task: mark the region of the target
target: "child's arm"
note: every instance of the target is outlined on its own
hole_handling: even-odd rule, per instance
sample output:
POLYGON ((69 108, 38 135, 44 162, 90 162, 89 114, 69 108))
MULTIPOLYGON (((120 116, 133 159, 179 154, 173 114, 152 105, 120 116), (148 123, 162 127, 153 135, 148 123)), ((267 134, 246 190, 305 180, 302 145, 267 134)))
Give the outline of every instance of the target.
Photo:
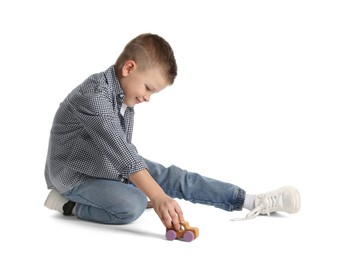
POLYGON ((155 181, 146 169, 140 171, 130 175, 129 178, 133 184, 134 184, 150 199, 153 204, 153 208, 161 220, 165 227, 170 228, 174 227, 177 231, 180 227, 180 223, 184 221, 183 217, 183 213, 179 205, 173 198, 169 197, 155 181))

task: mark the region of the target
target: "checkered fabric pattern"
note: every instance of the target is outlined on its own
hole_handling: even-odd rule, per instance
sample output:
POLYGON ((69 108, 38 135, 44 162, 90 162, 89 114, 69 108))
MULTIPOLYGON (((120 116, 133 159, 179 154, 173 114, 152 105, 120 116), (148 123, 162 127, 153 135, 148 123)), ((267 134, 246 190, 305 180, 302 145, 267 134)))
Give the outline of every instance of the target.
POLYGON ((103 72, 92 75, 70 93, 60 105, 55 115, 51 129, 45 171, 46 184, 49 189, 55 188, 62 193, 86 181, 98 178, 113 179, 128 183, 128 176, 147 167, 142 157, 138 155, 136 147, 131 143, 134 120, 134 109, 123 106, 124 95, 114 70, 114 65, 103 72))

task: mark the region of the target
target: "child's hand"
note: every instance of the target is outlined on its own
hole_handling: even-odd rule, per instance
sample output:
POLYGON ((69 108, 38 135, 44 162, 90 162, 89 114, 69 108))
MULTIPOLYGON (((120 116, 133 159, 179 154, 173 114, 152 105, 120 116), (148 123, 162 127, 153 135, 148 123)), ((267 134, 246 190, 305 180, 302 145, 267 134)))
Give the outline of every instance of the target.
POLYGON ((155 211, 159 217, 166 228, 172 228, 172 227, 177 230, 180 228, 180 223, 184 221, 183 214, 183 213, 179 205, 175 200, 168 196, 168 195, 165 194, 161 196, 151 200, 155 211))
POLYGON ((129 176, 129 178, 133 184, 134 184, 152 201, 153 207, 155 211, 161 220, 165 227, 169 228, 173 228, 177 230, 180 229, 180 223, 184 221, 182 211, 178 203, 172 198, 167 195, 158 184, 152 177, 146 169, 140 171, 133 174, 129 176))

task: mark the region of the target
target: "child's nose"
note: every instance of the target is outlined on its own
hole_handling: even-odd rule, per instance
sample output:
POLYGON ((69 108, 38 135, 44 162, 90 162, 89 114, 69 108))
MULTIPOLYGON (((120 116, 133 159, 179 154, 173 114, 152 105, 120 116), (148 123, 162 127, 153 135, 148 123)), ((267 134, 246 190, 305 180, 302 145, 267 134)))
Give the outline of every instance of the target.
POLYGON ((144 101, 149 102, 150 100, 151 95, 149 94, 148 94, 144 96, 144 101))

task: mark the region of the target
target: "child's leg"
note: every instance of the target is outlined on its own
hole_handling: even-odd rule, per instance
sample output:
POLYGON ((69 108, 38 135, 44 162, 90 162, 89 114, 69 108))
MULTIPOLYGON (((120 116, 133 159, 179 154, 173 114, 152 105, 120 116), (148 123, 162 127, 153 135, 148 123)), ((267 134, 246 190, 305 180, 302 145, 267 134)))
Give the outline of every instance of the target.
POLYGON ((184 199, 194 203, 198 203, 207 205, 211 205, 228 211, 238 210, 242 210, 245 197, 245 191, 238 186, 213 179, 205 177, 199 174, 187 171, 175 166, 165 167, 157 163, 147 160, 145 160, 149 168, 149 171, 151 175, 169 196, 175 198, 184 199))
POLYGON ((187 171, 175 166, 165 167, 157 163, 147 160, 145 160, 149 168, 150 173, 167 194, 175 198, 184 199, 196 203, 211 205, 229 211, 238 210, 242 210, 243 207, 251 211, 245 219, 253 218, 261 214, 268 214, 279 211, 290 213, 297 213, 300 209, 301 202, 299 193, 297 189, 292 187, 286 186, 269 192, 256 195, 249 195, 241 188, 235 185, 217 180, 205 177, 199 174, 187 171))
POLYGON ((91 221, 107 224, 125 224, 133 221, 140 217, 146 208, 147 204, 147 197, 137 188, 131 184, 126 184, 118 181, 100 179, 92 181, 80 185, 62 195, 66 196, 70 200, 76 202, 76 214, 79 218, 91 221))

